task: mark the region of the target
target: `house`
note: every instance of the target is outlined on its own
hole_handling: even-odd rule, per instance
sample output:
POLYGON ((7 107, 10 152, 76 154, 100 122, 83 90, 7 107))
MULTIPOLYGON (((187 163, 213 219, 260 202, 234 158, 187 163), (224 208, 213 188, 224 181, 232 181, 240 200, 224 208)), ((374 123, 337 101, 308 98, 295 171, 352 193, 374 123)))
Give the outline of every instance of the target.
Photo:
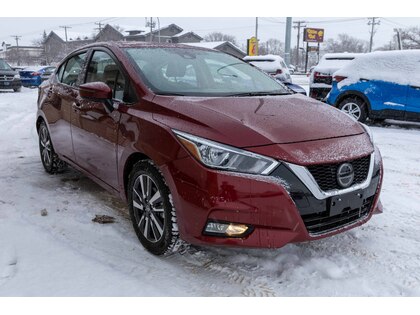
POLYGON ((211 42, 193 43, 187 43, 187 45, 212 49, 218 50, 226 53, 232 55, 241 59, 247 55, 244 51, 234 44, 228 41, 219 41, 215 42, 211 42))
POLYGON ((45 40, 44 45, 46 63, 49 64, 58 62, 66 56, 70 52, 75 49, 94 42, 95 41, 87 36, 74 33, 67 33, 67 42, 65 33, 55 31, 51 31, 45 40), (59 33, 60 35, 56 34, 59 33))
POLYGON ((130 41, 154 42, 171 43, 190 43, 199 42, 203 40, 203 38, 193 32, 185 32, 182 28, 175 24, 170 24, 170 25, 159 28, 161 29, 156 29, 150 32, 142 33, 145 31, 135 30, 131 30, 127 31, 128 35, 125 36, 125 40, 130 41))
POLYGON ((95 40, 97 42, 116 41, 120 41, 124 40, 124 35, 122 34, 116 29, 112 26, 108 24, 106 24, 106 26, 96 35, 95 40))

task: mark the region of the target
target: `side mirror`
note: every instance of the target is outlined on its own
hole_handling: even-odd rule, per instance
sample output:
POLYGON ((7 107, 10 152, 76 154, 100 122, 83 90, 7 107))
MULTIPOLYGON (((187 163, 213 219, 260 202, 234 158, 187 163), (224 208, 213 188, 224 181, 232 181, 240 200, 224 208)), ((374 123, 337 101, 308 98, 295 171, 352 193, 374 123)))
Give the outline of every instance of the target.
POLYGON ((106 110, 110 113, 115 109, 113 105, 112 96, 112 90, 109 86, 102 82, 93 82, 87 83, 79 86, 79 92, 81 97, 83 98, 100 102, 103 102, 106 110))
POLYGON ((100 101, 112 100, 112 91, 110 87, 104 83, 102 82, 92 82, 90 83, 86 83, 79 86, 79 92, 81 97, 86 99, 90 99, 100 101))

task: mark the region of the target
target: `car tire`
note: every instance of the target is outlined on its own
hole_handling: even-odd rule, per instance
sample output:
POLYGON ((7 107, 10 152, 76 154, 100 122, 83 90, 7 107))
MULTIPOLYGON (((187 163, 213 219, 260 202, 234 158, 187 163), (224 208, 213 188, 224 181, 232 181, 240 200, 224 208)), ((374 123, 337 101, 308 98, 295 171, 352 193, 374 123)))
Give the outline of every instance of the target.
POLYGON ((62 171, 66 168, 66 163, 59 158, 55 152, 46 123, 43 121, 39 126, 38 130, 39 142, 40 155, 43 166, 47 173, 52 174, 58 173, 62 171))
POLYGON ((12 89, 15 91, 13 92, 21 92, 21 87, 17 88, 12 89))
POLYGON ((167 255, 176 252, 179 248, 180 243, 175 210, 170 192, 161 173, 150 160, 144 160, 135 164, 129 176, 128 183, 128 198, 130 215, 136 235, 143 246, 150 252, 155 255, 167 255))
POLYGON ((342 111, 353 117, 355 119, 360 122, 365 122, 368 116, 367 113, 367 106, 365 102, 361 99, 357 97, 348 97, 346 98, 340 102, 338 108, 342 111))

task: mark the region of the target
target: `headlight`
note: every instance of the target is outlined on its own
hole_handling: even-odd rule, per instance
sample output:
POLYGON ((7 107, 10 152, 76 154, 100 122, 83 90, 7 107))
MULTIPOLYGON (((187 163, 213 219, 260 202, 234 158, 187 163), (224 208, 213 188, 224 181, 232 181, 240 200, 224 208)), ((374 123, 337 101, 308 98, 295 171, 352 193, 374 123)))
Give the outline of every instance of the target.
POLYGON ((372 133, 369 127, 366 125, 362 123, 360 123, 365 130, 366 132, 369 136, 371 143, 374 144, 373 134, 372 133))
POLYGON ((273 169, 279 165, 280 163, 274 159, 257 154, 225 145, 212 141, 182 132, 173 130, 177 137, 187 150, 201 163, 211 168, 226 170, 244 173, 265 175, 270 173, 273 169))
POLYGON ((15 74, 14 77, 14 79, 20 79, 20 75, 19 74, 15 74))

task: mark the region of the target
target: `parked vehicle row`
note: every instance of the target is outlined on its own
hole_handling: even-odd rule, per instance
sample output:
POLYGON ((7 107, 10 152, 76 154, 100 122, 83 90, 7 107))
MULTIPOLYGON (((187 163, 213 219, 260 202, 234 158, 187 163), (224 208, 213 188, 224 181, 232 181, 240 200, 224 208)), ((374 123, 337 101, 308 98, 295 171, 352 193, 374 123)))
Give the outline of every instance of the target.
POLYGON ((48 79, 50 75, 54 72, 55 68, 56 67, 50 66, 42 66, 40 67, 27 67, 22 70, 19 71, 20 76, 22 83, 23 86, 28 87, 35 87, 39 86, 42 82, 48 79))
POLYGON ((408 50, 406 51, 376 52, 359 56, 339 70, 335 72, 331 90, 326 101, 330 104, 349 114, 357 120, 363 122, 367 119, 374 120, 394 119, 403 120, 420 121, 420 50, 408 50))
POLYGON ((218 51, 182 45, 119 42, 115 43, 95 43, 72 52, 57 68, 53 75, 40 86, 36 126, 39 136, 39 147, 42 164, 48 173, 60 171, 66 162, 84 173, 112 193, 127 201, 134 229, 142 245, 152 253, 158 255, 171 252, 179 248, 181 240, 194 244, 277 248, 288 243, 319 239, 345 231, 367 222, 373 214, 382 212, 379 196, 383 174, 381 156, 370 135, 368 128, 338 110, 299 94, 293 94, 276 80, 243 61, 218 51))
POLYGON ((48 79, 50 75, 55 71, 55 67, 51 66, 25 67, 12 67, 4 60, 0 58, 0 89, 7 90, 13 90, 16 92, 20 92, 22 86, 27 87, 37 87, 44 81, 48 79))
POLYGON ((309 96, 315 99, 320 100, 325 100, 332 87, 333 73, 335 72, 354 59, 359 54, 347 53, 328 53, 323 56, 315 67, 311 68, 310 76, 309 89, 309 96))
POLYGON ((3 90, 12 90, 16 92, 20 92, 22 85, 21 80, 19 75, 5 60, 1 59, 0 60, 0 89, 3 90))

